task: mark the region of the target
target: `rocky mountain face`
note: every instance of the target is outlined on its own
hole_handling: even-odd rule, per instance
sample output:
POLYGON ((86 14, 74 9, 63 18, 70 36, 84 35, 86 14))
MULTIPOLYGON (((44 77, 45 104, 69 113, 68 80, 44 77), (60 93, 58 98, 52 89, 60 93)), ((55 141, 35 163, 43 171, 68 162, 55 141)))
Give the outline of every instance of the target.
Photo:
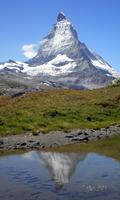
MULTIPOLYGON (((59 13, 57 19, 56 23, 54 24, 52 29, 50 33, 40 42, 40 46, 36 56, 24 63, 14 61, 10 60, 4 63, 0 63, 0 74, 4 75, 6 81, 8 78, 12 81, 18 80, 20 86, 20 82, 25 84, 28 90, 39 89, 46 87, 70 88, 79 89, 91 89, 103 87, 111 83, 115 79, 120 75, 101 57, 87 48, 85 44, 80 42, 77 35, 76 31, 72 25, 63 13, 59 13)), ((1 78, 0 79, 1 84, 1 78)), ((0 89, 1 85, 0 83, 0 89)))

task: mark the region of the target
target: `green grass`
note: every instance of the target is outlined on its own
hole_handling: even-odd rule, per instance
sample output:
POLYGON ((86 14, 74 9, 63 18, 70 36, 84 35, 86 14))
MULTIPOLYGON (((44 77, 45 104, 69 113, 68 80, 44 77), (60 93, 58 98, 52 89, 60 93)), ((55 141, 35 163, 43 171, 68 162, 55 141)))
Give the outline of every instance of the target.
POLYGON ((66 131, 70 129, 77 128, 97 128, 106 127, 116 123, 116 124, 120 124, 120 86, 116 86, 114 87, 110 87, 89 91, 65 90, 49 90, 41 92, 34 92, 27 94, 24 96, 14 98, 10 97, 0 96, 0 135, 3 136, 13 134, 21 134, 25 132, 31 132, 35 133, 37 131, 41 131, 46 133, 52 130, 64 130, 66 131))

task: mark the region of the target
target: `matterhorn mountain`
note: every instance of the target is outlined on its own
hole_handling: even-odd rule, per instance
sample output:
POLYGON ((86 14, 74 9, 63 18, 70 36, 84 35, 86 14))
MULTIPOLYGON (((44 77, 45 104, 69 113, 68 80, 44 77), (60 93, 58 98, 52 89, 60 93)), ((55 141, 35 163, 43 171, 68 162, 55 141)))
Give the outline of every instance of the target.
POLYGON ((87 47, 84 43, 80 42, 78 38, 77 33, 73 26, 62 12, 58 14, 57 20, 49 34, 40 42, 40 46, 37 53, 35 57, 23 63, 10 60, 4 63, 0 63, 0 83, 2 82, 2 86, 0 85, 0 90, 12 91, 16 91, 16 84, 17 86, 17 91, 30 91, 36 89, 47 88, 51 87, 60 88, 87 89, 91 89, 103 87, 108 85, 115 79, 120 76, 104 59, 89 49, 87 47))

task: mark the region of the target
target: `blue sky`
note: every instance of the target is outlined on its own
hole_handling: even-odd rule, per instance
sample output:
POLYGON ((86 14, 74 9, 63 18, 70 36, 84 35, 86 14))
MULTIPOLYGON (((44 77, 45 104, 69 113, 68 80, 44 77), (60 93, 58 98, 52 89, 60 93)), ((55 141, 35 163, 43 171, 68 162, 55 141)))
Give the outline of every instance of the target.
POLYGON ((22 61, 27 59, 23 55, 21 49, 24 45, 33 44, 37 44, 50 30, 53 24, 55 23, 58 12, 63 11, 72 23, 77 30, 80 41, 85 43, 91 49, 99 54, 108 62, 115 68, 120 71, 120 7, 120 0, 0 0, 0 62, 10 59, 18 60, 22 61))

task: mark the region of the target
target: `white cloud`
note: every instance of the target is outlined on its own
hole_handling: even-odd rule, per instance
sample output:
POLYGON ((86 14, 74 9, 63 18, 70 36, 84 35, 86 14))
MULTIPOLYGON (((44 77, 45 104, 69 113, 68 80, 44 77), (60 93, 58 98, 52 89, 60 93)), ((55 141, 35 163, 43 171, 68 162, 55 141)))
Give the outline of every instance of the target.
POLYGON ((23 45, 21 49, 23 53, 24 56, 28 58, 33 58, 37 53, 38 45, 34 44, 31 44, 27 45, 23 45))

